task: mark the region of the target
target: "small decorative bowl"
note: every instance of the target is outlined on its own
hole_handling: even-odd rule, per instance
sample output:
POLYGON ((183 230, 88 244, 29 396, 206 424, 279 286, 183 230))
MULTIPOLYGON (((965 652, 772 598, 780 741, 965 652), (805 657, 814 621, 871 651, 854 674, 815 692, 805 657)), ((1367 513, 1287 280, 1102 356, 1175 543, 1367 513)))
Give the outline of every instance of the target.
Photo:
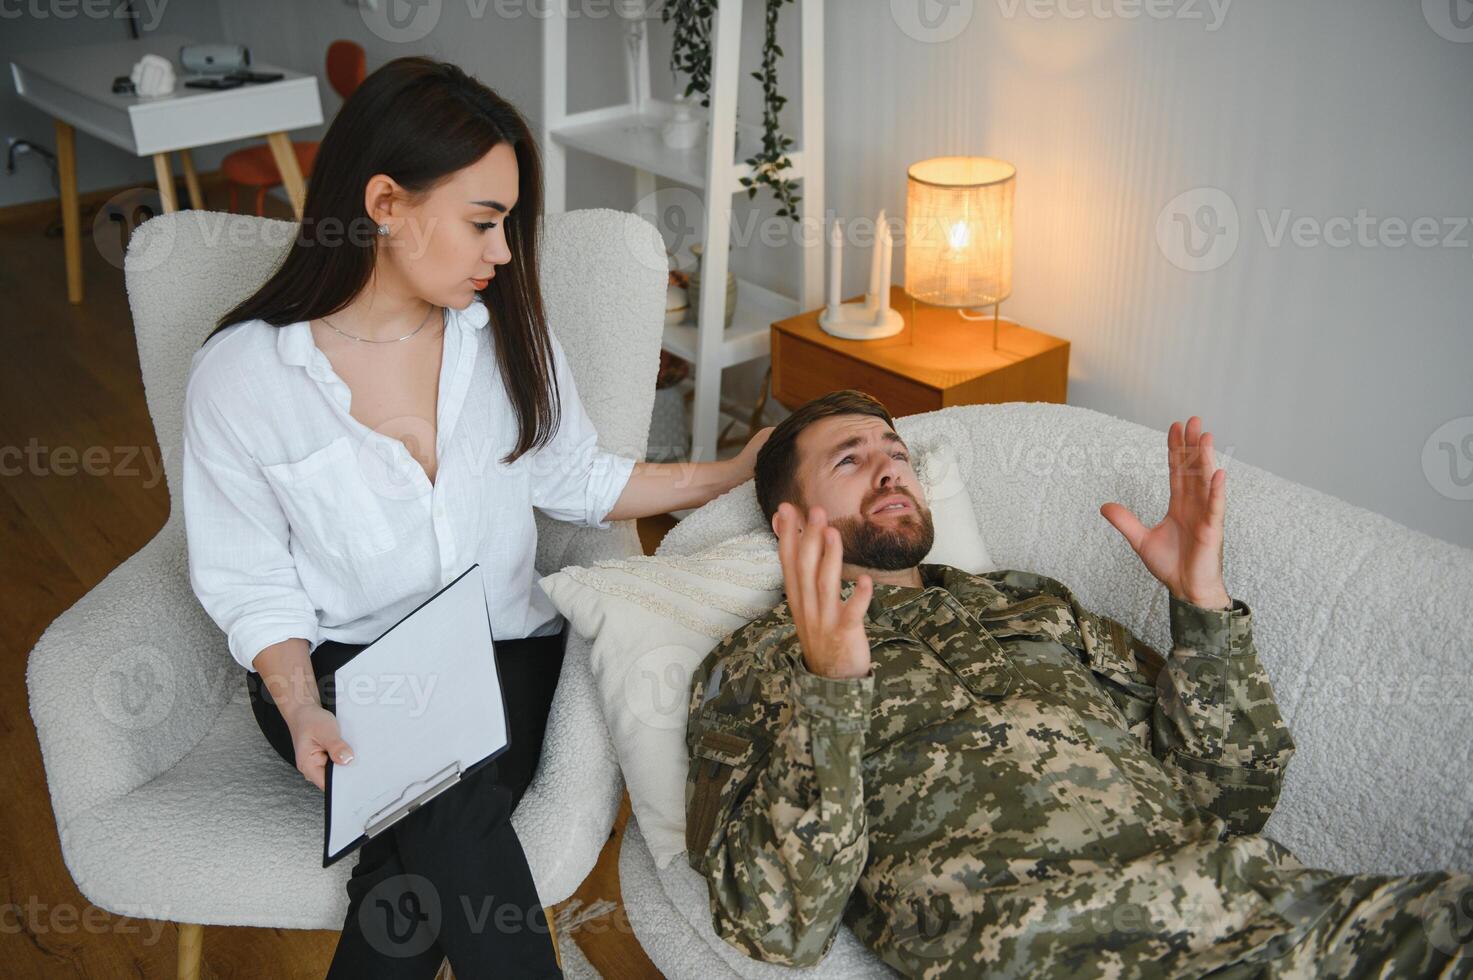
POLYGON ((669 285, 667 289, 667 297, 665 315, 665 325, 670 326, 683 324, 691 314, 692 310, 687 290, 679 285, 669 285))

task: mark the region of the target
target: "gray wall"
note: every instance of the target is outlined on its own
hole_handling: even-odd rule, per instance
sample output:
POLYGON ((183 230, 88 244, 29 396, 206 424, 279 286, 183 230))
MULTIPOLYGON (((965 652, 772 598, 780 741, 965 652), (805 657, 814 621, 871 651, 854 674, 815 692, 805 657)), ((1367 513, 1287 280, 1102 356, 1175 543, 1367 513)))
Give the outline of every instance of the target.
MULTIPOLYGON (((999 156, 1018 165, 1014 293, 1002 312, 1073 343, 1069 401, 1161 429, 1194 413, 1204 417, 1226 453, 1467 547, 1473 543, 1472 487, 1458 486, 1473 470, 1473 180, 1473 31, 1459 31, 1438 2, 1385 4, 1369 0, 1299 0, 1294 4, 1235 3, 1227 0, 969 0, 921 5, 941 19, 922 25, 904 0, 829 0, 826 36, 828 208, 844 218, 904 212, 906 165, 936 154, 999 156)), ((541 2, 442 0, 434 29, 422 38, 388 40, 348 4, 174 0, 161 27, 248 44, 257 59, 321 73, 323 51, 335 37, 357 38, 368 49, 370 70, 395 55, 423 52, 454 60, 539 119, 541 2)), ((618 102, 623 93, 621 24, 596 0, 586 0, 587 15, 572 25, 571 109, 618 102)), ((570 158, 568 206, 633 206, 631 171, 575 153, 570 158)), ((735 272, 786 292, 796 289, 793 243, 769 249, 755 243, 732 253, 735 272)), ((147 179, 149 171, 82 135, 82 187, 147 179)), ((794 135, 799 121, 797 10, 783 12, 785 125, 794 135)), ((0 52, 70 40, 81 28, 23 21, 0 32, 0 52)), ((0 104, 5 127, 51 144, 50 122, 16 105, 13 94, 0 104)), ((655 21, 652 80, 657 97, 671 94, 667 30, 655 21)), ((745 72, 758 68, 761 11, 749 0, 744 26, 745 72)), ((725 393, 747 398, 761 375, 762 363, 729 374, 725 393)), ((49 196, 49 183, 0 183, 0 202, 49 196)), ((760 85, 744 76, 740 115, 760 121, 760 85)), ((845 292, 862 290, 868 265, 850 245, 845 292)), ((737 225, 750 207, 772 211, 767 195, 735 198, 737 225)), ((88 24, 86 35, 121 36, 122 26, 88 24)), ((338 102, 324 82, 324 112, 330 116, 338 102)))

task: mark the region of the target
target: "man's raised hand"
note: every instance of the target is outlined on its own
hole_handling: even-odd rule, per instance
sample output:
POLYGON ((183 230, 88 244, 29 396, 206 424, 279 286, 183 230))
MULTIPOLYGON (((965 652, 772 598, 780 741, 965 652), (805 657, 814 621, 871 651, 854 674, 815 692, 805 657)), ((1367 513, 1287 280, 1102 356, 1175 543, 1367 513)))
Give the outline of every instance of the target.
POLYGON ((1193 415, 1184 427, 1174 421, 1167 434, 1171 492, 1166 515, 1156 526, 1148 528, 1127 508, 1117 502, 1104 503, 1099 511, 1125 538, 1145 566, 1174 596, 1205 608, 1224 609, 1232 604, 1223 582, 1222 566, 1227 472, 1215 466, 1211 433, 1202 432, 1201 419, 1193 415))
POLYGON ((859 678, 868 674, 871 666, 869 642, 863 625, 874 585, 869 575, 860 576, 848 600, 840 601, 843 548, 839 530, 829 526, 822 507, 810 508, 807 524, 803 527, 798 510, 791 504, 782 502, 777 510, 774 527, 778 538, 786 595, 809 672, 831 678, 859 678))

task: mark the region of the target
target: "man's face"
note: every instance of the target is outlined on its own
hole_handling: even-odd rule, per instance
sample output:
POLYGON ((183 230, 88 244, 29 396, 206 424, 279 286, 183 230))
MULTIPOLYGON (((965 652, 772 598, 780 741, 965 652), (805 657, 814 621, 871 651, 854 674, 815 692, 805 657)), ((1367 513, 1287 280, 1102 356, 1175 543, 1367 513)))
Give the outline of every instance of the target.
POLYGON ((804 516, 808 507, 821 506, 841 535, 846 564, 881 570, 900 570, 914 567, 929 553, 934 542, 933 520, 904 442, 880 417, 851 414, 827 417, 808 426, 798 435, 796 484, 801 493, 804 516))

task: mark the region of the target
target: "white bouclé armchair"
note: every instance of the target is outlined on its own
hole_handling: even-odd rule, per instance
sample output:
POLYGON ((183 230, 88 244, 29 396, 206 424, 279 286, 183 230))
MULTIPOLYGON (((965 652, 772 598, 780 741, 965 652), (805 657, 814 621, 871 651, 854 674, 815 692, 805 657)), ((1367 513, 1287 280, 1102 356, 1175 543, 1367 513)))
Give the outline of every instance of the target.
MULTIPOLYGON (((180 923, 180 973, 198 974, 203 924, 336 930, 347 908, 344 884, 355 859, 321 868, 323 797, 269 749, 252 717, 241 670, 227 652, 225 637, 199 606, 188 581, 180 489, 182 403, 191 357, 221 316, 268 277, 295 235, 295 224, 239 215, 185 210, 140 225, 130 241, 125 271, 147 401, 165 464, 171 508, 159 533, 50 625, 30 653, 27 682, 64 859, 85 898, 112 913, 180 923)), ((667 283, 665 247, 655 226, 633 214, 601 209, 545 216, 540 273, 549 322, 569 357, 582 400, 607 450, 642 459, 651 417, 667 283)), ((568 898, 592 868, 614 822, 623 786, 589 673, 588 644, 570 631, 566 661, 551 713, 541 766, 513 818, 545 906, 568 898)), ((538 571, 640 553, 633 520, 601 530, 552 522, 539 513, 538 571)))

